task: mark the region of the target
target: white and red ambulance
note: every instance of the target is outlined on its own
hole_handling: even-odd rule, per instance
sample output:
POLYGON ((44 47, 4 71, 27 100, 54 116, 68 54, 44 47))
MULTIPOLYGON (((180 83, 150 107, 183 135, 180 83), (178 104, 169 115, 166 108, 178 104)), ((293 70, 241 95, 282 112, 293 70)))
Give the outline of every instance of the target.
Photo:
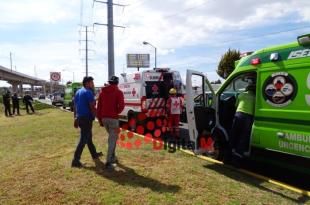
MULTIPOLYGON (((172 87, 176 88, 179 96, 183 95, 184 90, 183 89, 181 77, 179 72, 171 70, 168 68, 157 68, 153 70, 138 71, 131 74, 122 73, 119 82, 119 88, 123 91, 125 100, 125 108, 119 117, 120 121, 128 122, 129 129, 136 131, 141 134, 152 132, 157 128, 164 127, 166 123, 166 101, 169 96, 169 91, 172 87)), ((163 129, 159 132, 157 129, 157 135, 165 130, 163 129)))

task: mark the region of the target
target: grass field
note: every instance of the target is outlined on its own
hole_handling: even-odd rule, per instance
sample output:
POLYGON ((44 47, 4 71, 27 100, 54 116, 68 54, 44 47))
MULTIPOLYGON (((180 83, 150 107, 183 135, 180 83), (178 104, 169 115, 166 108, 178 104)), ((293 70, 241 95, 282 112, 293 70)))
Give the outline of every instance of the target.
MULTIPOLYGON (((114 171, 103 170, 103 163, 94 163, 91 158, 88 149, 84 149, 81 161, 85 164, 86 168, 80 169, 74 169, 70 167, 73 154, 79 134, 78 130, 73 128, 72 114, 56 109, 44 109, 33 115, 24 115, 7 119, 3 113, 0 117, 0 205, 15 204, 144 204, 294 204, 303 203, 310 204, 309 200, 297 194, 237 172, 219 165, 212 164, 180 152, 169 153, 165 150, 154 151, 151 145, 142 144, 140 149, 129 150, 118 146, 117 152, 121 165, 114 171)), ((95 146, 106 155, 107 145, 107 136, 104 130, 95 123, 93 129, 95 146)), ((105 162, 104 157, 100 161, 105 162)))

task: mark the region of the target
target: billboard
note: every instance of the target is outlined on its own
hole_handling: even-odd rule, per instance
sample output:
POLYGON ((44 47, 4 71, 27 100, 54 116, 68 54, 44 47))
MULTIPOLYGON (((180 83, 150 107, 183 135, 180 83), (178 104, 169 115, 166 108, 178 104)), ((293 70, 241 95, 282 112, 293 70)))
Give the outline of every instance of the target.
POLYGON ((127 67, 138 68, 146 68, 150 67, 150 54, 127 54, 127 67))

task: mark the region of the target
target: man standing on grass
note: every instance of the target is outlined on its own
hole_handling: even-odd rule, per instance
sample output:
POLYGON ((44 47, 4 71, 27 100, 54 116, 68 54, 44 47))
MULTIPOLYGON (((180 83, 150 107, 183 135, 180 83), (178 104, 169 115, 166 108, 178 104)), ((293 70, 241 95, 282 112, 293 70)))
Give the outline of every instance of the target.
POLYGON ((10 116, 11 118, 12 114, 11 111, 10 96, 10 92, 8 89, 5 94, 3 96, 3 101, 5 112, 5 116, 8 117, 10 116))
POLYGON ((94 160, 98 159, 102 154, 100 151, 98 154, 92 140, 92 125, 95 118, 96 111, 95 106, 95 101, 93 91, 94 87, 93 78, 91 77, 84 77, 83 82, 83 88, 79 89, 76 93, 74 99, 74 127, 76 128, 80 127, 80 139, 75 151, 71 166, 79 168, 84 167, 80 161, 81 155, 86 144, 87 144, 89 150, 91 155, 94 160))
POLYGON ((100 126, 104 126, 107 131, 109 135, 108 142, 108 151, 106 164, 106 168, 113 169, 115 165, 118 161, 115 155, 116 143, 118 137, 119 127, 118 115, 123 111, 124 107, 124 96, 122 91, 120 91, 118 87, 119 79, 117 76, 112 76, 109 81, 109 85, 102 88, 98 99, 97 112, 97 116, 100 126))
POLYGON ((30 113, 29 110, 28 106, 29 107, 30 107, 32 111, 33 114, 35 112, 33 107, 32 105, 33 99, 27 92, 26 94, 23 98, 23 103, 25 104, 27 113, 29 114, 30 113))
POLYGON ((17 111, 17 115, 20 115, 19 99, 19 97, 17 95, 17 93, 14 93, 13 97, 12 95, 13 110, 13 116, 15 113, 15 109, 17 111))

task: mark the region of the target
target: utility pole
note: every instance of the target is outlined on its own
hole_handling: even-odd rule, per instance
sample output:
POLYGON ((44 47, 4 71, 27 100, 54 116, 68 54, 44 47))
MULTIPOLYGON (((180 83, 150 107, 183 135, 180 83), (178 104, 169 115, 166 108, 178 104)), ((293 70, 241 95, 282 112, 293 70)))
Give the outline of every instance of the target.
POLYGON ((115 75, 114 55, 114 36, 113 19, 113 0, 108 0, 107 7, 107 18, 108 26, 108 72, 109 80, 111 76, 115 75))
POLYGON ((115 75, 114 55, 114 27, 117 27, 126 28, 122 26, 118 26, 114 25, 113 20, 113 6, 120 6, 124 7, 127 5, 115 4, 114 5, 113 0, 107 0, 107 2, 100 1, 96 0, 94 0, 94 2, 103 3, 107 4, 107 24, 98 23, 94 23, 94 25, 103 25, 107 26, 108 30, 108 72, 108 78, 110 79, 111 76, 115 75))
POLYGON ((85 49, 78 49, 81 50, 85 50, 85 72, 86 76, 88 76, 89 70, 88 65, 89 57, 88 53, 89 55, 89 51, 93 51, 95 50, 90 50, 88 47, 88 42, 90 41, 88 35, 89 32, 92 32, 88 30, 88 26, 83 26, 81 27, 85 27, 85 31, 79 31, 81 32, 85 32, 85 40, 79 40, 81 41, 85 41, 85 49))
POLYGON ((10 66, 12 72, 12 53, 10 51, 10 66))
POLYGON ((37 77, 36 66, 34 64, 34 74, 37 79, 37 77))

